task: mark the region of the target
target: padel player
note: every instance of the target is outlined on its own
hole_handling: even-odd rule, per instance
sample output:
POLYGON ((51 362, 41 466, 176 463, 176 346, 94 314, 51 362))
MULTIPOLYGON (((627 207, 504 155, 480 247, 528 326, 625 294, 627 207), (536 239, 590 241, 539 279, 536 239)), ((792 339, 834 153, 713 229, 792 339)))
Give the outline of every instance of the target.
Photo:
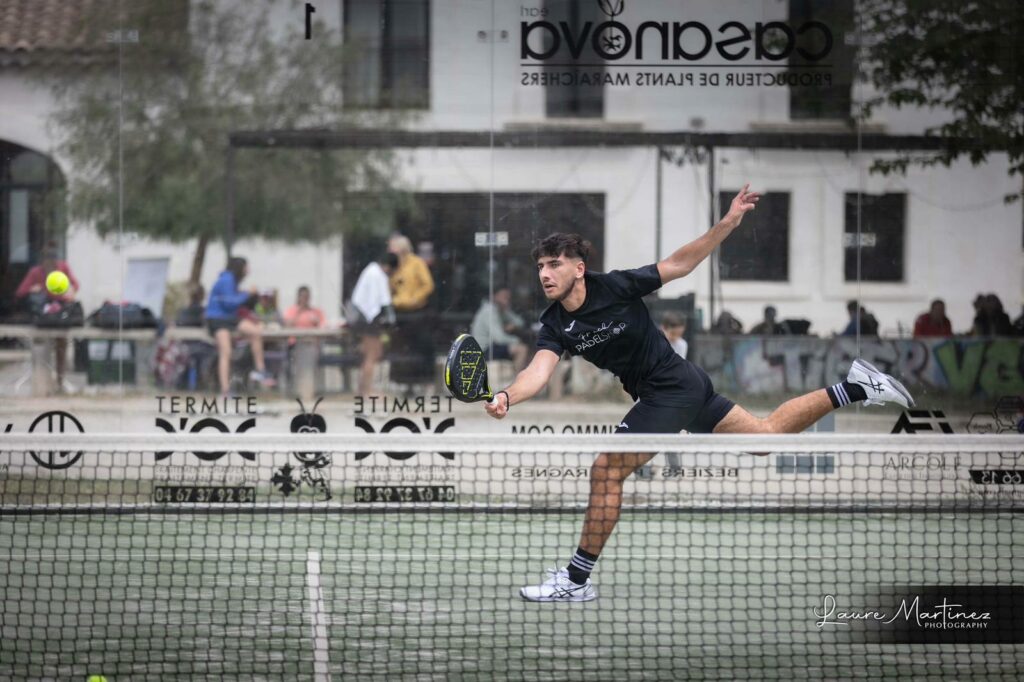
MULTIPOLYGON (((754 209, 761 195, 745 187, 735 196, 725 217, 703 235, 654 265, 602 274, 587 272, 588 246, 578 235, 555 233, 542 240, 533 250, 544 295, 552 304, 543 312, 535 357, 508 388, 496 393, 495 401, 484 406, 495 419, 504 417, 511 406, 531 398, 545 386, 563 352, 578 355, 616 375, 636 402, 617 427, 616 433, 779 433, 799 433, 832 410, 859 400, 869 405, 891 401, 908 408, 914 400, 899 382, 859 359, 853 362, 846 381, 787 401, 766 417, 760 419, 716 392, 705 371, 676 354, 651 317, 641 298, 667 283, 688 275, 739 226, 744 215, 754 209)), ((566 568, 550 570, 550 578, 540 585, 523 587, 519 594, 529 601, 588 601, 597 597, 589 576, 619 518, 624 480, 655 455, 648 453, 605 453, 598 456, 592 468, 589 500, 579 545, 566 568)))

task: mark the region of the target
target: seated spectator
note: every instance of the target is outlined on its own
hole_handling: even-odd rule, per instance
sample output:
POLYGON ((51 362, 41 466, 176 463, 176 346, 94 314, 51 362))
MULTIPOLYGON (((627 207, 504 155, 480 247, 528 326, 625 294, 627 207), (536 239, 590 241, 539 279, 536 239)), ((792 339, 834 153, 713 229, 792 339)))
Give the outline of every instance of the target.
POLYGON ((737 319, 728 311, 723 311, 715 322, 711 327, 709 331, 713 334, 730 335, 743 333, 742 323, 737 319))
POLYGON ((491 301, 484 300, 476 312, 472 322, 470 331, 487 354, 493 348, 493 353, 489 359, 494 360, 512 360, 515 371, 520 372, 526 365, 529 349, 517 334, 522 334, 526 331, 523 318, 510 309, 511 293, 509 288, 503 287, 495 290, 491 301))
POLYGON ((311 289, 304 285, 299 287, 296 298, 296 303, 285 310, 283 317, 284 325, 288 327, 311 329, 324 327, 326 319, 322 310, 311 305, 311 289))
POLYGON ((273 328, 282 326, 283 320, 278 308, 277 301, 277 289, 265 289, 259 293, 256 303, 252 310, 254 317, 259 321, 263 323, 266 327, 273 328))
POLYGON ((785 322, 776 322, 777 312, 776 307, 768 305, 764 309, 764 319, 750 330, 750 335, 786 335, 792 333, 785 322))
POLYGON ((15 294, 15 298, 24 300, 27 304, 36 305, 40 308, 46 301, 69 302, 74 301, 80 288, 79 282, 72 272, 67 262, 58 259, 56 244, 49 240, 41 255, 40 263, 29 270, 17 288, 15 294), (46 278, 52 271, 59 271, 67 275, 70 283, 68 290, 63 294, 57 295, 50 293, 46 286, 46 278))
POLYGON ((362 271, 352 292, 351 303, 354 319, 350 321, 353 334, 359 338, 359 347, 362 358, 360 371, 359 394, 365 396, 371 394, 376 366, 384 354, 384 325, 393 324, 394 319, 389 278, 399 266, 398 256, 393 253, 387 253, 377 262, 371 262, 362 271))
POLYGON ((189 304, 185 307, 180 309, 177 314, 175 320, 176 325, 182 327, 199 327, 203 326, 205 314, 204 300, 205 298, 205 289, 200 283, 192 283, 189 287, 189 304))
POLYGON ((670 343, 674 351, 682 358, 686 360, 688 349, 688 344, 684 337, 686 329, 686 323, 684 318, 680 314, 669 312, 663 315, 660 326, 661 330, 670 343))
MULTIPOLYGON (((288 366, 294 385, 300 395, 307 395, 315 390, 316 383, 315 374, 315 367, 320 354, 321 338, 307 336, 302 337, 290 336, 287 342, 287 350, 288 366)), ((303 285, 298 288, 296 295, 296 302, 285 310, 282 319, 285 327, 309 330, 325 327, 326 319, 322 310, 311 305, 311 292, 310 287, 303 285)))
POLYGON ((259 382, 263 387, 271 387, 277 383, 267 374, 264 362, 262 331, 263 323, 241 316, 241 308, 257 294, 255 289, 245 292, 239 291, 239 284, 249 271, 247 261, 240 257, 231 257, 225 270, 221 272, 210 292, 206 310, 206 324, 215 340, 218 352, 218 376, 221 393, 226 396, 230 390, 230 370, 233 345, 232 334, 237 329, 249 340, 255 367, 249 374, 250 380, 259 382))
MULTIPOLYGON (((48 304, 61 305, 73 302, 80 289, 79 283, 66 261, 58 259, 56 243, 48 240, 41 255, 40 263, 29 270, 15 291, 15 297, 27 311, 36 314, 41 313, 48 304), (54 295, 46 287, 46 278, 53 270, 62 272, 68 277, 70 284, 68 289, 64 294, 54 295)), ((67 340, 63 338, 53 339, 57 385, 63 389, 67 350, 67 340)))
POLYGON ((847 310, 851 320, 840 334, 842 336, 856 336, 858 333, 863 336, 878 336, 878 323, 875 317, 864 308, 860 306, 858 300, 850 300, 847 305, 847 310))
POLYGON ((952 336, 951 321, 946 317, 944 300, 936 299, 931 302, 929 311, 918 316, 915 322, 913 334, 914 338, 923 337, 947 337, 952 336))
POLYGON ((977 312, 971 333, 976 336, 1009 336, 1013 334, 1013 327, 1008 316, 1004 310, 1001 301, 996 294, 990 293, 976 298, 975 305, 977 312))

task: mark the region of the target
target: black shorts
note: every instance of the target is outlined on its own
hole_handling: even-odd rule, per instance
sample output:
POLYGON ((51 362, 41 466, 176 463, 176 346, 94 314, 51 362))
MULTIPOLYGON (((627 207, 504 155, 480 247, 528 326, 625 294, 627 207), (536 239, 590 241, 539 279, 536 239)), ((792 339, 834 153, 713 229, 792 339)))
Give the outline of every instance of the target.
POLYGON ((373 322, 360 321, 350 325, 349 328, 353 335, 360 339, 367 337, 379 337, 383 335, 385 331, 383 325, 373 322))
POLYGON ((693 433, 711 434, 715 427, 734 406, 734 402, 715 392, 711 381, 703 371, 696 368, 701 379, 694 385, 670 391, 662 390, 641 394, 638 400, 616 428, 616 433, 639 433, 662 434, 678 433, 684 430, 693 433))
POLYGON ((208 318, 206 321, 207 327, 211 336, 216 336, 216 332, 221 329, 225 329, 232 333, 237 327, 239 322, 238 319, 232 318, 208 318))

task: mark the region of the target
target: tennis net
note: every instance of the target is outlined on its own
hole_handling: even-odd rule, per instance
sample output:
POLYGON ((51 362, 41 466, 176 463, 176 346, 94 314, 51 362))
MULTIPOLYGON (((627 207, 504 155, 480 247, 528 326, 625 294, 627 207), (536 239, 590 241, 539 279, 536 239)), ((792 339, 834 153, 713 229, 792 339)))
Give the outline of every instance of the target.
POLYGON ((1004 436, 703 436, 315 435, 6 436, 0 459, 0 598, 3 614, 0 678, 213 679, 815 679, 883 678, 1018 679, 1024 663, 1024 570, 1019 564, 1024 496, 1024 439, 1004 436), (624 481, 622 518, 592 574, 600 597, 590 603, 540 604, 521 601, 518 588, 543 581, 546 567, 566 565, 578 543, 596 452, 652 453, 656 456, 624 481), (936 604, 967 604, 955 612, 936 604))

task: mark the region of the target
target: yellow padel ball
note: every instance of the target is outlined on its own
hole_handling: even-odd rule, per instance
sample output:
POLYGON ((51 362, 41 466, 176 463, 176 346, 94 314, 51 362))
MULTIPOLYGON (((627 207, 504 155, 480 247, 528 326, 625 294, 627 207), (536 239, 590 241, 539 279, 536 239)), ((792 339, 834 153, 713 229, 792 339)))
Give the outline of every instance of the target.
POLYGON ((61 295, 68 291, 70 284, 69 279, 66 274, 60 271, 54 271, 49 273, 46 279, 46 287, 49 292, 55 295, 61 295))

